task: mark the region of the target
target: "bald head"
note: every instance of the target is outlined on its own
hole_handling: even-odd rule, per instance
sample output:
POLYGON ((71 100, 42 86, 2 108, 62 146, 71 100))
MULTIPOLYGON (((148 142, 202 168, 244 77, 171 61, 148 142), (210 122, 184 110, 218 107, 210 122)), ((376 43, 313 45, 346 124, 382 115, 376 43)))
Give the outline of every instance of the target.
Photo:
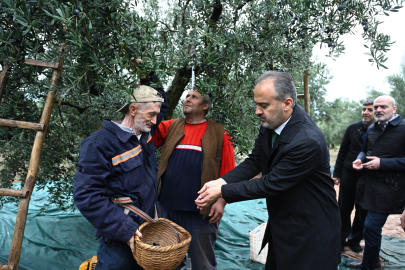
POLYGON ((397 109, 395 105, 395 100, 394 98, 390 96, 384 95, 385 96, 380 96, 375 99, 374 102, 373 106, 374 110, 374 118, 378 121, 380 125, 384 126, 389 120, 393 118, 397 109))
POLYGON ((378 97, 374 100, 374 104, 376 100, 380 101, 384 101, 387 102, 393 106, 391 107, 395 107, 396 105, 395 99, 392 97, 387 95, 383 95, 378 97))

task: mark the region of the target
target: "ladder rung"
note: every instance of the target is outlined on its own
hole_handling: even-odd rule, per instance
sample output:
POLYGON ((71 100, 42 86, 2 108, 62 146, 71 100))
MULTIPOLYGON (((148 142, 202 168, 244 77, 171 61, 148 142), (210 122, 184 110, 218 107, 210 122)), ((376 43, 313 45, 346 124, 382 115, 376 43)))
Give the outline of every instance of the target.
POLYGON ((6 188, 0 188, 0 196, 6 196, 19 197, 26 198, 28 195, 29 191, 27 190, 12 189, 6 188))
POLYGON ((58 69, 59 65, 59 63, 55 63, 42 61, 38 60, 30 59, 25 59, 25 64, 27 65, 38 66, 47 68, 58 69))
MULTIPOLYGON (((297 98, 300 99, 304 99, 305 95, 303 94, 297 94, 297 98)), ((310 98, 310 95, 309 96, 310 98)))
POLYGON ((21 128, 32 129, 40 131, 43 131, 45 126, 43 124, 27 122, 23 121, 12 120, 4 119, 0 119, 0 126, 18 127, 21 128))
POLYGON ((13 270, 14 269, 14 265, 10 265, 0 264, 0 270, 13 270))

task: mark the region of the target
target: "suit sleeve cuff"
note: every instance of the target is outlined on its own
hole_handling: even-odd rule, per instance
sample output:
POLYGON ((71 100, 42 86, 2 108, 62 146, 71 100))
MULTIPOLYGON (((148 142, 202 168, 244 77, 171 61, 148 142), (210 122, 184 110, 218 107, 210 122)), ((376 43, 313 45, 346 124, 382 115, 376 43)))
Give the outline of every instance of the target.
POLYGON ((360 152, 360 153, 357 157, 357 159, 359 159, 364 163, 366 160, 366 153, 362 152, 360 152))
POLYGON ((389 165, 391 165, 389 161, 387 160, 389 159, 384 158, 380 158, 380 170, 385 171, 394 170, 396 169, 390 168, 391 166, 389 165))
POLYGON ((227 176, 227 174, 225 174, 225 175, 221 177, 224 181, 227 185, 229 181, 229 180, 227 176))
POLYGON ((334 169, 333 172, 333 177, 337 178, 341 178, 341 170, 339 169, 334 169))
POLYGON ((223 185, 221 188, 221 195, 222 193, 221 197, 229 204, 229 203, 233 203, 234 202, 231 198, 230 193, 230 187, 233 185, 231 184, 223 185))

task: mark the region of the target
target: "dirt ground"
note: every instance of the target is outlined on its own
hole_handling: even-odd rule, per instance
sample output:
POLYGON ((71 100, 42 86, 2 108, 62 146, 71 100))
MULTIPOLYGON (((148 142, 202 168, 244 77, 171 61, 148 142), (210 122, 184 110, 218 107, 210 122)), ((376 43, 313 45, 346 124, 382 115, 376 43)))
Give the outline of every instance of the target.
MULTIPOLYGON (((405 239, 405 233, 401 226, 400 221, 400 215, 390 215, 387 220, 382 230, 382 235, 385 235, 392 236, 400 238, 405 239)), ((361 261, 363 256, 363 252, 357 253, 351 250, 351 248, 346 246, 344 252, 341 254, 346 257, 361 261)), ((338 196, 339 189, 339 186, 334 186, 338 196)), ((351 215, 351 216, 353 222, 355 212, 354 210, 351 215)), ((364 240, 362 240, 360 244, 364 249, 364 240)))
MULTIPOLYGON (((401 226, 400 221, 400 215, 390 215, 387 220, 386 223, 383 228, 382 234, 385 235, 394 236, 400 238, 405 239, 405 233, 401 226)), ((338 196, 339 189, 339 186, 334 186, 338 196)), ((353 221, 355 211, 353 211, 351 216, 353 221)))

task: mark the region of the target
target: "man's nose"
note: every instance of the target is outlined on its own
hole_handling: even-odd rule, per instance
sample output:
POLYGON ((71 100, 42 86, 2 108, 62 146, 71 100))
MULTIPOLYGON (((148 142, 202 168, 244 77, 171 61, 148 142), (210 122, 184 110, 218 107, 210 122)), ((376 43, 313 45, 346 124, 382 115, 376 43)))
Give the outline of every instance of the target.
POLYGON ((156 124, 157 122, 157 116, 154 116, 151 121, 152 124, 156 124))
POLYGON ((257 115, 261 115, 263 112, 257 105, 255 113, 257 115))

